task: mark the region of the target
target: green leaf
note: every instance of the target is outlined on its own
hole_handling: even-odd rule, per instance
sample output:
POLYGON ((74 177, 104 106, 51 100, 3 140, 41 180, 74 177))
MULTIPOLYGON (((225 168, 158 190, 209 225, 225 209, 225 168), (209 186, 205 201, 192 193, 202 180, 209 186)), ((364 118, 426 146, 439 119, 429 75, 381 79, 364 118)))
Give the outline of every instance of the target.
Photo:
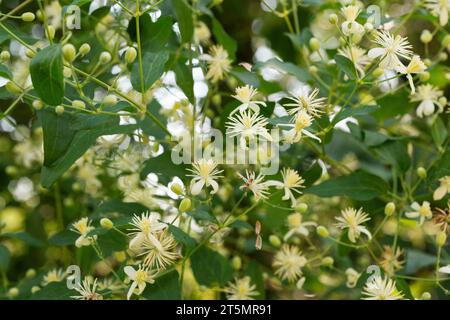
POLYGON ((299 80, 305 82, 311 80, 311 76, 309 74, 306 70, 301 68, 294 64, 289 62, 284 62, 276 58, 273 58, 269 60, 264 62, 259 62, 254 65, 254 68, 259 69, 263 67, 272 67, 280 71, 290 74, 294 76, 299 80))
POLYGON ((402 271, 403 274, 409 275, 417 273, 420 270, 426 267, 430 267, 435 265, 436 261, 436 256, 432 255, 413 249, 408 249, 406 256, 406 263, 405 267, 402 271))
POLYGON ((191 41, 193 36, 194 30, 193 14, 191 9, 189 5, 187 4, 185 0, 171 0, 172 7, 174 11, 178 23, 182 41, 183 43, 187 43, 191 41))
POLYGON ((8 79, 12 79, 12 75, 8 68, 4 65, 1 62, 0 65, 0 77, 2 77, 8 79))
POLYGON ((145 179, 149 173, 155 173, 158 177, 159 181, 164 184, 168 184, 172 179, 173 177, 177 176, 182 179, 186 176, 186 166, 182 164, 178 165, 173 162, 171 158, 171 151, 169 150, 158 156, 150 159, 145 162, 144 167, 141 172, 141 179, 145 179))
POLYGON ((194 92, 194 82, 192 72, 190 67, 186 65, 186 60, 180 59, 174 66, 173 71, 175 72, 177 85, 181 88, 188 99, 193 104, 195 99, 194 92))
POLYGON ((181 299, 181 290, 179 282, 179 276, 177 271, 173 270, 156 279, 154 284, 147 284, 146 288, 142 294, 142 297, 152 300, 177 300, 181 299))
POLYGON ((258 295, 253 298, 258 299, 265 299, 265 288, 263 276, 261 266, 256 262, 257 261, 251 260, 247 266, 244 271, 244 274, 250 277, 251 281, 252 284, 256 285, 256 290, 258 291, 258 295))
POLYGON ((387 191, 388 187, 387 183, 382 179, 377 176, 371 174, 364 171, 358 171, 345 176, 343 176, 328 180, 318 185, 305 189, 304 193, 308 193, 323 197, 346 196, 353 199, 363 201, 370 200, 382 195, 387 191))
POLYGON ((407 282, 403 279, 399 278, 396 278, 396 286, 397 290, 401 291, 404 297, 405 298, 409 300, 414 300, 414 297, 411 292, 410 287, 407 282))
POLYGON ((411 160, 407 150, 407 146, 405 142, 397 140, 398 141, 388 141, 374 148, 373 149, 376 154, 385 162, 390 165, 395 167, 399 170, 403 172, 407 171, 411 164, 411 160))
MULTIPOLYGON (((167 44, 169 40, 172 33, 172 26, 173 22, 171 17, 167 16, 160 17, 156 22, 153 22, 149 14, 140 16, 140 25, 141 45, 143 52, 150 52, 148 51, 156 52, 161 51, 167 44)), ((136 20, 134 17, 130 22, 127 30, 130 36, 133 41, 137 41, 136 34, 136 20)))
POLYGON ((14 233, 9 233, 3 234, 0 236, 16 239, 24 242, 28 245, 35 247, 41 247, 45 244, 42 241, 36 238, 30 234, 26 232, 18 232, 14 233))
POLYGON ((375 112, 373 112, 373 116, 379 120, 384 120, 408 113, 413 106, 409 99, 409 92, 405 90, 397 90, 394 94, 390 94, 382 98, 377 100, 377 104, 381 107, 375 112))
POLYGON ((140 92, 147 91, 153 84, 155 82, 160 79, 164 72, 165 65, 169 58, 169 53, 165 51, 158 52, 145 52, 145 53, 142 59, 143 76, 143 80, 144 84, 141 87, 141 79, 139 63, 138 58, 134 63, 132 68, 131 77, 131 82, 134 89, 140 92))
POLYGON ((435 121, 431 127, 431 132, 433 140, 438 147, 442 146, 448 136, 448 130, 443 121, 440 117, 436 117, 435 121))
POLYGON ((212 17, 212 30, 215 37, 218 43, 220 43, 228 53, 229 55, 231 60, 235 60, 237 48, 238 48, 236 41, 231 37, 227 34, 220 22, 216 19, 212 17))
POLYGON ((63 64, 61 44, 54 44, 56 45, 51 45, 38 52, 33 58, 30 65, 30 73, 33 85, 40 98, 47 104, 55 106, 60 104, 63 102, 64 92, 64 85, 63 64))
POLYGON ((2 271, 6 272, 8 269, 10 265, 11 256, 9 250, 4 246, 0 244, 0 271, 2 271))
POLYGON ((68 289, 66 281, 59 282, 52 282, 42 288, 31 296, 30 300, 69 300, 71 296, 78 296, 79 294, 77 291, 68 289))
POLYGON ((344 56, 340 55, 336 55, 333 60, 335 60, 337 65, 341 68, 350 79, 353 80, 358 78, 357 72, 354 64, 351 60, 344 56))
POLYGON ((198 283, 210 287, 216 285, 223 286, 232 279, 232 267, 227 259, 218 253, 202 245, 191 257, 191 266, 195 277, 198 283))
POLYGON ((304 185, 307 187, 311 186, 315 182, 322 176, 323 170, 322 168, 317 161, 303 174, 302 173, 302 178, 305 180, 304 185))
POLYGON ((64 230, 54 235, 49 239, 49 243, 52 245, 60 246, 73 245, 75 244, 75 242, 79 235, 73 231, 69 230, 64 230))
POLYGON ((248 71, 244 68, 241 66, 240 66, 233 68, 230 72, 230 74, 237 78, 240 81, 244 84, 250 85, 257 88, 260 84, 260 80, 257 74, 248 71))
POLYGON ((187 248, 191 248, 195 247, 196 243, 195 240, 182 230, 174 225, 168 224, 168 227, 169 231, 173 236, 177 242, 181 243, 187 247, 187 248))
POLYGON ((366 106, 362 106, 358 108, 356 108, 348 107, 338 112, 331 122, 334 125, 340 121, 345 119, 349 117, 352 117, 366 115, 376 111, 379 107, 377 106, 372 106, 368 105, 366 106))
POLYGON ((192 211, 188 212, 188 215, 192 217, 198 222, 203 220, 204 221, 209 221, 215 223, 217 223, 217 221, 215 217, 208 212, 209 210, 210 209, 206 206, 201 206, 192 211))

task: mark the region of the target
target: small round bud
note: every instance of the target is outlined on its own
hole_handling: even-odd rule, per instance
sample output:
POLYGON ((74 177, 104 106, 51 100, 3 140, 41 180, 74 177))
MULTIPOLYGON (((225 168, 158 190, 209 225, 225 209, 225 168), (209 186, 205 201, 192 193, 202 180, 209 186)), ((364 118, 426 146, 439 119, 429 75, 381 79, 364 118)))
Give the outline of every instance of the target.
POLYGON ((113 228, 114 227, 114 223, 108 218, 103 218, 100 220, 100 224, 102 228, 109 230, 113 228))
POLYGON ((85 109, 86 107, 85 103, 83 101, 79 100, 73 100, 72 103, 72 107, 80 109, 85 109))
POLYGON ((16 176, 18 173, 18 169, 14 166, 10 166, 12 165, 8 166, 5 169, 6 174, 10 176, 16 176))
POLYGON ((33 286, 31 289, 31 293, 33 294, 41 290, 39 286, 33 286))
POLYGON ((423 292, 421 296, 421 299, 424 300, 430 300, 431 298, 431 294, 428 292, 423 292))
POLYGON ((432 65, 432 61, 429 59, 427 58, 423 60, 423 63, 428 67, 430 67, 432 65))
POLYGON ((26 272, 26 278, 33 278, 36 274, 36 270, 31 268, 30 270, 29 268, 26 272))
POLYGON ((443 47, 447 47, 450 46, 450 35, 447 35, 443 38, 442 43, 443 47))
POLYGON ((63 76, 66 78, 70 78, 72 76, 72 72, 71 68, 64 66, 63 71, 63 76))
POLYGON ((427 177, 427 173, 426 169, 422 167, 418 167, 417 170, 417 174, 421 179, 425 179, 427 177))
POLYGON ((328 21, 332 24, 336 24, 338 21, 338 17, 337 15, 333 13, 334 14, 330 14, 328 17, 328 21))
POLYGON ((387 203, 385 207, 384 212, 386 216, 392 216, 394 213, 396 209, 396 207, 394 203, 392 202, 388 202, 390 203, 387 203))
POLYGON ((47 28, 46 32, 46 36, 49 40, 53 40, 55 36, 56 31, 54 27, 50 25, 47 28))
POLYGON ((10 52, 5 50, 6 51, 2 51, 0 54, 0 59, 4 62, 9 61, 11 57, 10 52))
POLYGON ((425 82, 429 80, 430 78, 430 73, 427 71, 425 71, 421 73, 420 76, 420 81, 425 82))
POLYGON ((35 56, 35 52, 34 51, 30 49, 26 49, 25 51, 25 55, 29 58, 31 59, 35 56))
POLYGON ((446 97, 442 96, 444 97, 440 97, 438 101, 441 106, 446 106, 448 101, 446 97))
POLYGON ((25 22, 30 22, 34 21, 35 17, 35 15, 31 12, 26 12, 21 15, 21 19, 25 22))
POLYGON ((442 231, 438 233, 436 237, 436 243, 438 247, 443 247, 445 245, 447 237, 445 232, 442 231))
POLYGON ((448 58, 448 54, 445 52, 441 52, 438 57, 440 61, 446 61, 448 58))
POLYGON ((59 115, 63 114, 65 110, 63 106, 60 105, 55 108, 55 112, 59 115))
POLYGON ((426 44, 431 42, 433 38, 433 36, 429 30, 423 30, 421 34, 420 39, 422 43, 426 44))
POLYGON ((329 232, 327 228, 323 226, 318 226, 316 229, 317 234, 320 236, 325 238, 329 236, 329 232))
POLYGON ((112 59, 111 54, 109 52, 105 51, 101 53, 99 59, 100 63, 105 64, 109 63, 112 59))
POLYGON ((269 238, 269 243, 273 246, 277 248, 281 246, 281 241, 279 237, 275 235, 270 235, 269 238))
POLYGON ((126 63, 130 64, 134 62, 137 56, 137 52, 135 48, 133 47, 131 47, 127 49, 125 55, 125 59, 126 63))
POLYGON ((384 75, 384 70, 381 68, 376 68, 373 72, 373 76, 376 78, 378 78, 384 75))
POLYGON ((178 183, 173 183, 170 188, 172 192, 173 192, 178 195, 182 195, 184 193, 183 190, 182 186, 178 183))
POLYGON ((318 72, 318 68, 315 66, 310 66, 309 68, 309 72, 312 74, 316 74, 318 72))
POLYGON ((182 213, 188 211, 191 207, 191 200, 188 198, 184 198, 180 203, 179 207, 179 211, 182 213))
POLYGON ((76 57, 76 48, 71 44, 67 44, 63 46, 62 50, 63 56, 66 61, 70 63, 74 61, 76 57))
POLYGON ((44 16, 41 10, 37 10, 36 12, 36 16, 38 20, 43 21, 43 18, 44 16))
POLYGON ((13 82, 11 81, 10 81, 6 84, 5 89, 6 87, 7 91, 13 94, 18 94, 22 93, 23 89, 13 82))
POLYGON ((321 265, 328 266, 332 266, 334 263, 334 259, 332 257, 328 256, 327 256, 323 258, 321 262, 323 264, 321 265))
POLYGON ((212 103, 216 106, 220 106, 222 102, 222 99, 220 94, 215 94, 212 98, 212 103))
POLYGON ((313 37, 313 38, 310 39, 309 44, 309 45, 313 51, 318 51, 320 48, 320 43, 318 39, 313 37))
POLYGON ((308 209, 308 205, 305 203, 301 203, 297 205, 296 210, 301 213, 305 213, 308 209))
POLYGON ((238 256, 234 256, 232 259, 232 265, 233 269, 238 270, 240 270, 242 266, 242 259, 238 256))
POLYGON ((36 108, 34 109, 39 110, 43 108, 44 107, 44 103, 40 100, 34 100, 32 104, 33 108, 36 108))
POLYGON ((85 43, 84 44, 83 43, 79 49, 80 54, 83 56, 87 55, 90 52, 91 48, 89 44, 85 43))
POLYGON ((117 104, 117 97, 114 95, 109 95, 105 96, 103 100, 103 104, 110 106, 112 106, 116 104, 117 104))
POLYGON ((126 259, 126 255, 125 251, 117 251, 119 252, 114 252, 114 254, 113 255, 116 260, 121 263, 122 261, 123 263, 126 259))
POLYGON ((11 288, 10 288, 8 292, 8 296, 12 298, 14 298, 18 296, 19 294, 19 289, 15 287, 11 288))

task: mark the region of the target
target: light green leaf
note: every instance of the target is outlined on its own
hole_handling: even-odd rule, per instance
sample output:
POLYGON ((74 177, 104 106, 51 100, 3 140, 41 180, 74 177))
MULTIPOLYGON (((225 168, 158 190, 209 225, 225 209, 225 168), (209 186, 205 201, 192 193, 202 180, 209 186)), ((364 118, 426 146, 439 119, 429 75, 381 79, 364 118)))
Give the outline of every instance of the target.
POLYGON ((357 79, 358 75, 354 64, 351 60, 344 56, 340 55, 336 55, 334 59, 336 63, 345 73, 351 80, 357 79))
POLYGON ((431 128, 431 131, 432 137, 436 145, 440 147, 444 143, 448 136, 448 130, 444 123, 444 121, 440 118, 442 117, 436 117, 436 118, 431 128))

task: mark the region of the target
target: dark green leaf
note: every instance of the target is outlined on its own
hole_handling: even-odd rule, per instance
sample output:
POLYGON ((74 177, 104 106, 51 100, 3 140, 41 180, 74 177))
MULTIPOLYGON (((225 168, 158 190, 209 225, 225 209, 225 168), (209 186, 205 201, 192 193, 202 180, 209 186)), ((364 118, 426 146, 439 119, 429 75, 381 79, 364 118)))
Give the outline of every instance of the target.
POLYGON ((8 233, 0 235, 2 236, 10 238, 17 239, 24 242, 28 245, 36 247, 40 247, 44 245, 44 243, 30 234, 26 232, 17 232, 15 233, 8 233))
POLYGON ((73 245, 75 244, 75 242, 79 235, 73 231, 69 230, 64 230, 54 235, 49 239, 49 243, 52 245, 60 246, 73 245))
POLYGON ((227 259, 218 253, 202 245, 191 257, 191 266, 195 277, 198 283, 210 287, 216 285, 224 286, 232 279, 232 267, 227 259))
POLYGON ((351 80, 357 79, 358 75, 354 64, 351 60, 344 56, 340 55, 336 55, 334 59, 336 63, 345 73, 351 80))
MULTIPOLYGON (((161 51, 167 44, 169 40, 172 33, 172 26, 173 22, 171 17, 165 16, 160 18, 155 22, 152 21, 150 15, 142 15, 140 18, 140 25, 141 45, 144 52, 150 51, 155 52, 161 51)), ((130 37, 133 41, 137 41, 136 34, 136 21, 134 17, 130 22, 128 28, 128 32, 130 37)))
POLYGON ((141 172, 141 179, 145 179, 149 173, 155 173, 158 177, 160 182, 166 184, 170 182, 172 178, 176 176, 182 179, 186 176, 186 166, 182 164, 176 164, 172 161, 171 156, 170 150, 158 156, 150 159, 146 161, 143 169, 141 172))
POLYGON ((67 286, 66 281, 62 281, 60 282, 52 282, 42 288, 30 297, 33 300, 69 300, 73 296, 78 296, 79 294, 76 290, 69 290, 67 286))
POLYGON ((441 117, 436 117, 436 118, 431 128, 431 133, 434 141, 436 145, 440 147, 445 141, 447 139, 448 133, 447 127, 445 125, 441 117))
POLYGON ((168 228, 170 232, 178 243, 182 243, 184 245, 188 248, 193 248, 196 244, 195 240, 182 230, 174 225, 168 224, 168 228))
POLYGON ((0 271, 7 271, 9 267, 10 263, 10 258, 11 258, 9 250, 4 246, 0 244, 0 271))
POLYGON ((181 35, 182 42, 187 43, 191 41, 193 36, 194 31, 193 14, 190 7, 186 2, 186 0, 171 0, 172 7, 178 22, 179 27, 181 35))
POLYGON ((333 119, 331 123, 334 125, 340 121, 345 119, 349 117, 353 117, 357 116, 366 115, 375 111, 380 107, 376 106, 373 106, 367 105, 369 106, 364 106, 357 108, 348 107, 344 109, 343 109, 338 113, 336 115, 333 119))
POLYGON ((407 146, 405 142, 397 140, 398 141, 388 141, 374 148, 373 149, 376 154, 385 162, 390 165, 395 167, 400 171, 404 172, 409 169, 411 164, 411 160, 407 150, 407 146))
POLYGON ((1 62, 0 65, 0 77, 2 77, 8 79, 12 79, 12 75, 8 68, 4 65, 1 62))
POLYGON ((180 294, 181 290, 179 283, 179 276, 177 271, 173 270, 162 276, 157 278, 154 284, 147 284, 146 288, 142 294, 144 298, 152 300, 178 300, 182 298, 180 294))
POLYGON ((134 63, 132 68, 131 77, 131 82, 134 89, 140 92, 146 91, 152 86, 154 82, 160 79, 164 72, 165 65, 169 58, 169 53, 165 51, 158 52, 146 52, 142 59, 142 68, 143 86, 141 86, 141 77, 139 63, 138 58, 134 63))
POLYGON ((187 65, 185 60, 180 59, 175 65, 173 71, 175 72, 177 85, 181 88, 188 99, 193 104, 195 99, 194 92, 194 82, 192 73, 191 68, 187 65))
POLYGON ((234 61, 237 48, 237 44, 235 40, 227 34, 223 27, 217 19, 213 18, 212 19, 212 30, 215 37, 218 43, 220 43, 228 53, 232 61, 233 59, 234 61))

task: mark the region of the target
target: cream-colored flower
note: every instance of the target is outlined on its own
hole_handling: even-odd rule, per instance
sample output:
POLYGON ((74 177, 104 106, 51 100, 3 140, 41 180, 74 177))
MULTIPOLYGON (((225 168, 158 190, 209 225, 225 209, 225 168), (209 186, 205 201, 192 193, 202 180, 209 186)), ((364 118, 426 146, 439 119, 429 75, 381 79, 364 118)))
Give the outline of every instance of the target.
POLYGON ((129 229, 130 235, 132 238, 129 243, 129 248, 134 251, 141 251, 143 243, 147 240, 156 244, 157 246, 159 242, 155 235, 159 232, 163 230, 167 227, 164 223, 160 222, 160 217, 159 213, 153 212, 147 212, 140 215, 134 215, 130 224, 133 227, 129 229))
POLYGON ((349 288, 353 288, 355 287, 357 283, 359 278, 360 278, 361 274, 356 271, 356 270, 352 268, 347 268, 349 269, 346 269, 345 273, 347 277, 346 286, 349 288))
POLYGON ((450 0, 425 0, 425 7, 430 11, 433 16, 439 17, 439 22, 441 26, 445 26, 448 24, 450 7, 450 0))
POLYGON ((414 55, 407 67, 400 65, 397 69, 397 71, 403 74, 406 74, 408 80, 410 85, 411 91, 414 95, 415 91, 415 86, 413 81, 412 74, 418 74, 424 72, 427 68, 418 55, 414 55))
POLYGON ((225 78, 224 77, 231 69, 231 61, 229 58, 228 52, 220 45, 216 46, 212 46, 210 50, 209 54, 204 54, 200 56, 200 60, 205 60, 208 64, 208 71, 206 75, 206 79, 211 80, 214 84, 225 78))
POLYGON ((321 142, 321 139, 306 129, 312 124, 312 118, 305 109, 301 109, 296 113, 293 124, 280 124, 280 126, 291 128, 284 136, 284 140, 288 143, 293 144, 298 142, 302 139, 303 134, 310 138, 314 139, 321 142))
POLYGON ((132 266, 128 266, 124 267, 124 272, 132 282, 132 283, 127 294, 128 301, 133 293, 138 295, 142 294, 146 287, 147 283, 152 284, 155 282, 154 277, 155 273, 148 268, 144 268, 140 265, 136 271, 132 266))
POLYGON ((55 282, 59 282, 63 280, 66 276, 66 273, 61 269, 54 269, 52 270, 51 270, 43 277, 42 284, 44 286, 48 285, 50 283, 55 282))
POLYGON ((97 239, 97 235, 89 236, 88 235, 91 231, 95 229, 95 228, 90 225, 91 221, 86 217, 85 217, 72 224, 72 231, 79 233, 80 235, 77 239, 75 243, 76 247, 89 246, 97 239))
POLYGON ((440 200, 446 196, 446 194, 450 193, 450 176, 446 176, 439 179, 440 183, 440 186, 434 191, 433 195, 433 199, 437 201, 438 200, 440 200))
POLYGON ((284 280, 291 282, 295 282, 303 273, 302 269, 307 263, 307 259, 301 253, 298 247, 285 244, 275 255, 273 265, 275 269, 275 274, 284 280))
POLYGON ((400 35, 394 36, 387 31, 382 30, 377 33, 374 42, 380 46, 376 48, 369 50, 368 55, 370 59, 381 58, 379 66, 382 68, 392 70, 396 70, 403 63, 399 60, 402 58, 409 60, 413 54, 412 50, 412 46, 408 42, 407 38, 401 37, 400 35))
POLYGON ((345 19, 345 23, 344 21, 341 26, 342 30, 343 33, 348 36, 353 35, 357 36, 358 38, 362 36, 363 35, 365 31, 363 26, 357 22, 355 22, 361 11, 362 10, 358 7, 353 5, 349 5, 351 6, 343 7, 341 11, 345 19))
POLYGON ((305 180, 302 178, 296 170, 289 168, 284 168, 281 173, 282 175, 283 181, 271 180, 267 182, 269 186, 274 186, 280 189, 284 189, 284 195, 281 200, 286 200, 291 199, 291 206, 294 207, 296 206, 296 199, 294 195, 294 192, 301 194, 300 188, 304 188, 303 184, 305 180))
POLYGON ((295 234, 297 234, 302 235, 306 237, 309 235, 309 231, 306 227, 316 227, 318 223, 311 221, 303 221, 303 216, 299 213, 293 213, 287 217, 287 223, 289 230, 284 237, 284 241, 286 241, 295 234))
POLYGON ((194 32, 194 38, 196 43, 204 45, 210 43, 211 33, 208 27, 204 22, 200 21, 198 21, 195 27, 194 32))
POLYGON ((257 177, 255 173, 255 172, 250 171, 246 170, 246 175, 245 177, 239 173, 238 174, 241 179, 243 179, 244 183, 240 188, 241 189, 246 189, 250 190, 253 194, 255 198, 255 200, 266 199, 269 193, 268 188, 269 190, 269 187, 265 181, 264 183, 264 176, 260 174, 259 173, 257 177))
POLYGON ((155 237, 156 241, 151 241, 147 239, 142 245, 142 255, 144 255, 144 264, 149 267, 160 269, 165 269, 180 257, 177 251, 178 244, 175 240, 173 236, 167 231, 159 232, 155 237))
POLYGON ((370 232, 365 226, 362 226, 363 223, 370 220, 368 214, 363 212, 362 207, 358 210, 350 207, 345 209, 341 211, 341 216, 334 218, 339 222, 335 225, 341 229, 348 229, 348 236, 349 240, 354 244, 359 237, 361 233, 365 234, 370 240, 372 236, 370 232))
POLYGON ((366 50, 361 48, 357 46, 350 46, 352 47, 347 47, 338 49, 338 53, 343 56, 347 58, 353 62, 356 69, 362 78, 365 74, 365 67, 370 63, 370 59, 366 54, 366 50))
POLYGON ((212 188, 211 194, 215 194, 218 190, 219 186, 216 180, 221 177, 220 174, 223 171, 217 169, 217 164, 214 160, 210 159, 205 159, 203 158, 193 163, 193 169, 187 169, 194 174, 188 176, 194 177, 191 181, 190 187, 192 195, 198 195, 206 184, 206 187, 211 186, 212 188))
POLYGON ((420 102, 420 103, 416 110, 417 115, 421 118, 424 116, 428 116, 432 115, 435 111, 435 106, 437 106, 440 110, 444 107, 439 103, 439 98, 443 96, 443 91, 442 91, 430 84, 425 84, 419 86, 415 92, 415 93, 411 95, 411 101, 416 102, 420 102))
POLYGON ((415 202, 411 203, 411 207, 414 211, 407 212, 406 211, 405 216, 411 219, 415 219, 419 218, 419 224, 422 225, 426 219, 427 220, 428 220, 432 218, 432 212, 429 201, 424 201, 421 206, 419 203, 415 202))
POLYGON ((402 292, 397 290, 395 281, 386 277, 384 279, 379 276, 375 276, 372 281, 367 282, 365 286, 362 294, 367 297, 362 298, 365 300, 399 300, 404 298, 402 292))
POLYGON ((238 111, 242 112, 250 109, 256 113, 260 112, 260 106, 266 107, 266 103, 262 101, 253 101, 254 97, 259 93, 254 87, 249 85, 244 86, 236 88, 236 95, 232 96, 242 103, 234 110, 230 114, 230 116, 238 111))
POLYGON ((229 283, 227 287, 224 290, 227 296, 227 300, 254 300, 254 296, 256 296, 259 294, 256 290, 256 285, 252 284, 250 277, 246 276, 246 277, 241 278, 229 283))
POLYGON ((325 106, 324 102, 327 100, 323 97, 321 98, 317 98, 319 91, 318 89, 314 89, 310 94, 302 94, 296 97, 289 97, 289 99, 295 103, 288 103, 284 105, 287 107, 294 107, 288 110, 288 111, 291 116, 297 113, 301 110, 305 110, 312 116, 318 116, 322 113, 325 106))
POLYGON ((96 292, 97 288, 97 279, 94 280, 90 277, 85 277, 83 281, 75 286, 74 290, 79 291, 77 292, 81 295, 75 296, 71 296, 71 298, 81 300, 103 300, 103 296, 100 294, 96 292))
POLYGON ((227 129, 226 133, 230 138, 235 137, 239 137, 240 145, 242 149, 248 149, 248 145, 254 143, 256 147, 257 140, 256 142, 256 137, 262 137, 268 141, 272 141, 272 138, 266 128, 268 121, 266 118, 256 113, 252 113, 249 111, 243 111, 238 114, 234 116, 229 116, 229 120, 226 124, 227 129))

